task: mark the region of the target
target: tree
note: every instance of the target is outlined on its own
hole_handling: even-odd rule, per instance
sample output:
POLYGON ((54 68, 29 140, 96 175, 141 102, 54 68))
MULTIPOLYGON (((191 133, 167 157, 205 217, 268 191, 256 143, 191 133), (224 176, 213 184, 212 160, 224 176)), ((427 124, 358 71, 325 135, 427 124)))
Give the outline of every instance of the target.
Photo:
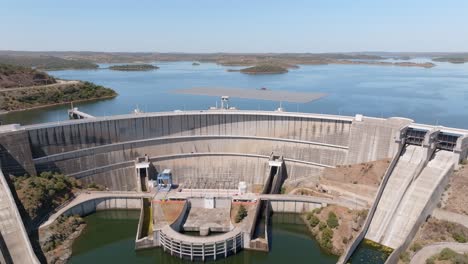
POLYGON ((333 212, 329 212, 327 221, 327 225, 331 228, 333 229, 339 226, 338 218, 337 217, 335 213, 333 212))
POLYGON ((235 222, 238 223, 242 221, 247 215, 248 214, 246 208, 241 204, 238 211, 237 212, 235 219, 235 222))
POLYGON ((314 215, 312 215, 309 220, 309 223, 312 227, 316 227, 320 222, 320 220, 314 215))

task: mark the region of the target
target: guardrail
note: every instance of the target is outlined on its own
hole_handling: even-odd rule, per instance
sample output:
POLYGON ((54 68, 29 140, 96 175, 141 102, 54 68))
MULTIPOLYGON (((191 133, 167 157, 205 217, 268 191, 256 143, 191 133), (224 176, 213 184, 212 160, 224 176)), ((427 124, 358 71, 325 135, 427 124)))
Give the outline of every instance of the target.
POLYGON ((242 248, 243 238, 243 233, 240 232, 231 237, 217 241, 204 243, 200 243, 176 239, 167 234, 161 229, 160 236, 160 242, 164 251, 169 253, 173 256, 177 256, 182 259, 199 260, 205 261, 208 260, 215 260, 219 258, 225 258, 230 255, 235 254, 242 248))

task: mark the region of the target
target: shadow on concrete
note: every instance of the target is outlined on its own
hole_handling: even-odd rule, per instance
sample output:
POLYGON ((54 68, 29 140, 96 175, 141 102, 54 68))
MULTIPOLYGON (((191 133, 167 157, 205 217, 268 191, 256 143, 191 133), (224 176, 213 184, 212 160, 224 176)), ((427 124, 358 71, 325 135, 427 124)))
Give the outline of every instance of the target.
POLYGON ((18 196, 14 185, 11 181, 11 177, 15 177, 10 175, 5 177, 6 180, 11 191, 12 195, 17 207, 22 219, 24 225, 29 237, 30 242, 34 252, 41 263, 47 263, 45 256, 40 246, 39 241, 39 236, 37 228, 34 228, 33 221, 25 209, 18 196))
POLYGON ((9 152, 1 143, 0 146, 0 160, 1 168, 4 174, 5 175, 9 175, 11 174, 17 176, 22 176, 29 173, 27 171, 21 163, 9 153, 9 152))
POLYGON ((1 260, 5 261, 6 264, 13 264, 13 259, 12 261, 11 255, 6 244, 2 234, 1 235, 1 231, 0 234, 0 246, 1 252, 3 259, 0 259, 1 260))

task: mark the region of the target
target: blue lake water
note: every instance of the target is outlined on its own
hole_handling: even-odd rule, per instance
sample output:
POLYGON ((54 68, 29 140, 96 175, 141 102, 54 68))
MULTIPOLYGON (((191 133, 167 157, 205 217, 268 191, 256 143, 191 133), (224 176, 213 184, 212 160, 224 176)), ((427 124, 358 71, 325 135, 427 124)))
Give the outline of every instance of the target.
MULTIPOLYGON (((378 117, 401 116, 411 118, 420 123, 435 124, 464 128, 468 128, 468 64, 460 64, 438 63, 436 67, 429 69, 413 67, 355 65, 304 65, 285 74, 273 75, 247 75, 237 72, 225 72, 229 68, 211 63, 203 63, 199 66, 192 66, 192 62, 159 62, 160 69, 155 71, 129 72, 114 71, 106 69, 90 70, 70 70, 49 72, 54 76, 65 79, 86 80, 115 89, 120 95, 114 99, 101 101, 77 103, 81 110, 97 116, 129 113, 138 106, 144 112, 175 110, 206 109, 217 101, 218 97, 174 94, 173 89, 204 86, 258 89, 263 86, 275 90, 282 90, 306 92, 322 92, 328 95, 317 101, 304 104, 282 103, 287 111, 293 111, 350 115, 361 114, 378 117)), ((25 124, 67 120, 66 109, 70 106, 64 105, 7 114, 0 117, 5 123, 20 123, 25 124)), ((244 109, 274 110, 279 106, 279 102, 231 98, 231 105, 244 109)))

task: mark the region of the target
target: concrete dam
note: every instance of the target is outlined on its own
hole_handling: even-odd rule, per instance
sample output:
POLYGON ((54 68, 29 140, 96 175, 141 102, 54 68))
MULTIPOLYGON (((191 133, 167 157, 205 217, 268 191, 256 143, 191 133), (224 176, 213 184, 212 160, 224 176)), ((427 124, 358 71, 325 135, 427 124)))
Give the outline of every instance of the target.
MULTIPOLYGON (((300 180, 318 183, 322 170, 340 165, 353 164, 388 158, 393 160, 383 178, 363 229, 340 261, 346 261, 363 238, 367 238, 392 248, 397 252, 408 244, 421 224, 435 207, 452 171, 458 166, 459 161, 466 158, 468 145, 468 131, 443 127, 418 124, 407 118, 376 118, 357 115, 353 117, 303 113, 256 111, 218 109, 214 110, 143 113, 105 117, 96 117, 53 123, 23 126, 11 125, 0 127, 0 164, 4 174, 18 176, 26 174, 35 175, 44 171, 55 171, 79 179, 85 184, 96 183, 105 186, 108 191, 142 192, 142 183, 168 167, 172 170, 174 184, 186 188, 207 190, 221 189, 232 190, 238 187, 239 182, 246 182, 247 193, 272 192, 278 193, 282 184, 292 184, 300 180), (273 170, 271 164, 271 156, 281 157, 282 166, 273 170), (138 165, 142 159, 147 163, 147 173, 142 173, 138 165), (277 179, 277 171, 281 171, 282 179, 277 179)), ((248 244, 245 237, 238 237, 236 232, 231 246, 224 246, 224 250, 248 244)), ((166 234, 173 234, 166 227, 160 227, 166 234)), ((171 241, 166 235, 163 242, 171 241)))

